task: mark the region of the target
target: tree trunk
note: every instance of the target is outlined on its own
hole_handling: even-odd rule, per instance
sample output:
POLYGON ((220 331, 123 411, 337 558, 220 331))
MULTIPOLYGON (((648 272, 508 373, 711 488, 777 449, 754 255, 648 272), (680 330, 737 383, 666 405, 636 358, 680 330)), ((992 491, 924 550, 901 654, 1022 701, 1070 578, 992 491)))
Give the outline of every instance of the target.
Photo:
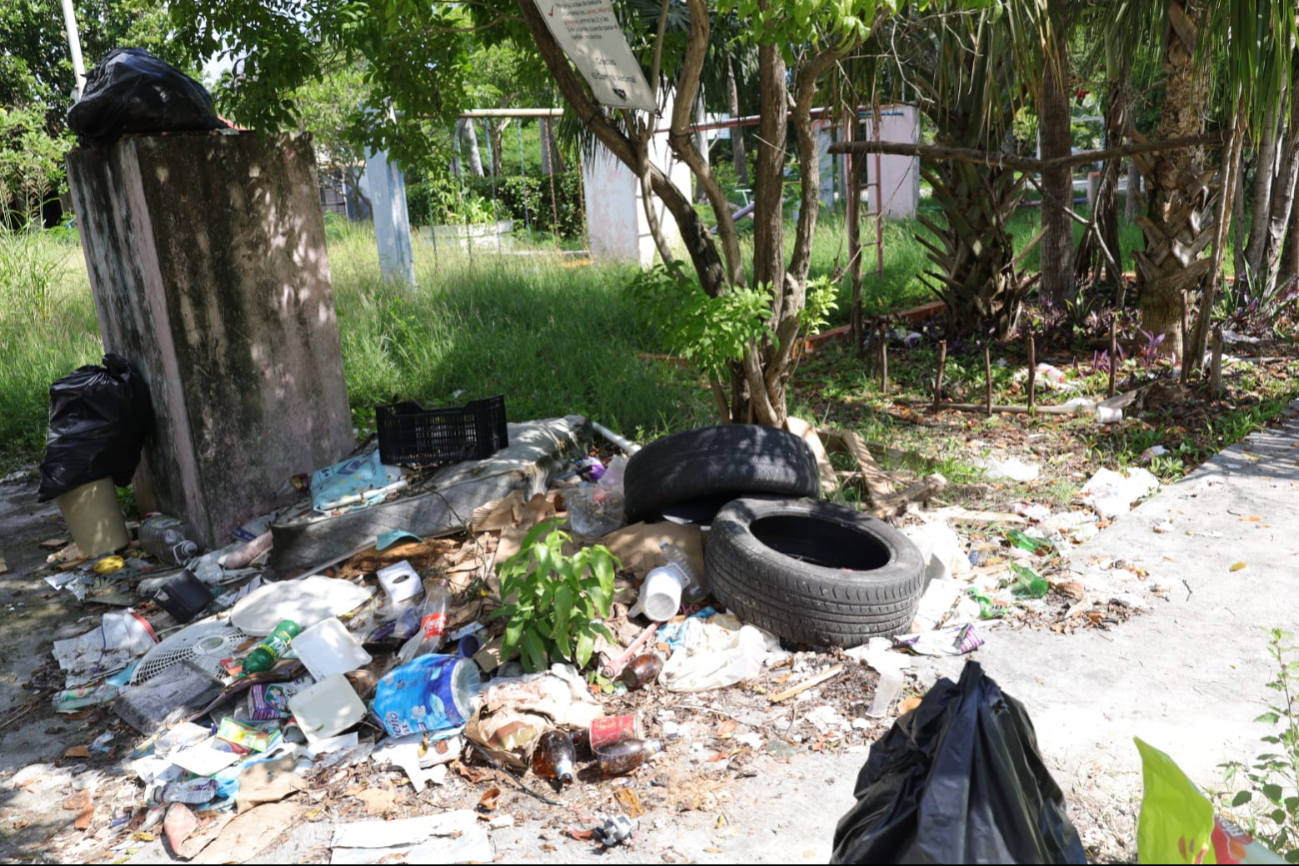
MULTIPOLYGON (((1073 237, 1072 220, 1068 213, 1073 203, 1072 169, 1067 166, 1043 171, 1041 176, 1042 196, 1041 296, 1045 305, 1059 309, 1076 294, 1073 278, 1073 237)), ((1038 102, 1042 158, 1048 159, 1070 155, 1072 151, 1071 116, 1068 83, 1068 53, 1062 0, 1051 0, 1049 14, 1053 22, 1051 44, 1045 46, 1045 65, 1038 102)))
MULTIPOLYGON (((754 285, 768 287, 775 293, 783 293, 785 273, 783 225, 783 189, 787 126, 787 70, 780 46, 763 44, 759 49, 759 82, 761 105, 780 108, 762 112, 758 132, 759 141, 754 186, 754 285)), ((751 352, 743 364, 751 405, 743 414, 769 426, 783 426, 786 407, 772 405, 764 385, 757 352, 751 352)), ((733 416, 738 420, 741 414, 733 411, 733 416)))
POLYGON ((492 174, 499 179, 504 175, 502 151, 503 135, 505 129, 509 122, 507 118, 498 123, 487 122, 488 128, 491 154, 492 174))
POLYGON ((553 145, 550 134, 550 119, 542 118, 539 122, 539 133, 541 164, 541 171, 544 177, 554 174, 554 168, 552 163, 553 145))
MULTIPOLYGON (((1121 160, 1117 158, 1105 161, 1097 192, 1093 215, 1096 232, 1121 270, 1122 264, 1122 252, 1120 248, 1117 199, 1121 160)), ((1119 61, 1115 76, 1109 83, 1105 118, 1106 148, 1121 146, 1127 128, 1131 98, 1130 67, 1128 58, 1124 57, 1119 61)), ((1116 271, 1102 251, 1095 235, 1089 232, 1081 240, 1076 254, 1075 276, 1081 279, 1094 271, 1106 271, 1110 282, 1117 286, 1121 284, 1122 274, 1116 271)))
POLYGON ((1233 224, 1232 232, 1233 240, 1233 269, 1235 274, 1244 274, 1246 266, 1245 262, 1246 222, 1245 184, 1238 182, 1234 188, 1232 202, 1233 224))
MULTIPOLYGON (((750 185, 746 156, 743 127, 735 127, 730 131, 732 151, 737 187, 749 189, 750 185)), ((728 109, 732 118, 739 118, 739 107, 738 92, 732 59, 728 56, 727 61, 728 109)))
MULTIPOLYGON (((699 151, 705 163, 710 163, 710 152, 707 133, 699 130, 696 134, 696 147, 699 151)), ((697 126, 703 126, 707 121, 707 117, 702 85, 695 106, 695 121, 697 126)), ((697 185, 696 196, 696 203, 706 204, 710 201, 702 183, 697 185)))
MULTIPOLYGON (((1137 280, 1144 330, 1164 337, 1160 350, 1165 354, 1183 355, 1181 328, 1184 292, 1194 293, 1212 263, 1202 255, 1214 238, 1213 199, 1208 184, 1214 172, 1205 172, 1203 147, 1186 147, 1135 157, 1147 181, 1148 214, 1140 220, 1146 248, 1136 252, 1137 280)), ((1200 16, 1200 0, 1166 0, 1168 24, 1164 51, 1165 95, 1156 136, 1163 139, 1201 134, 1209 91, 1207 70, 1194 53, 1200 16)))
POLYGON ((1290 114, 1281 151, 1281 161, 1272 198, 1266 234, 1265 253, 1263 264, 1261 297, 1270 298, 1275 294, 1286 230, 1291 218, 1299 173, 1299 93, 1295 89, 1296 84, 1292 83, 1290 90, 1290 114))
POLYGON ((1278 285, 1287 285, 1299 277, 1299 208, 1292 208, 1291 216, 1285 239, 1278 276, 1278 285))
POLYGON ((1245 252, 1246 272, 1237 272, 1237 279, 1247 278, 1251 288, 1264 278, 1262 270, 1266 250, 1271 202, 1277 159, 1278 126, 1281 116, 1279 103, 1270 107, 1258 147, 1251 210, 1252 217, 1245 252))
POLYGON ((469 168, 472 175, 478 177, 484 177, 484 170, 478 145, 474 122, 470 119, 460 118, 456 124, 462 140, 466 146, 469 168))
POLYGON ((1135 159, 1129 158, 1127 172, 1127 191, 1125 201, 1125 218, 1129 223, 1134 222, 1140 212, 1140 204, 1142 177, 1135 159))

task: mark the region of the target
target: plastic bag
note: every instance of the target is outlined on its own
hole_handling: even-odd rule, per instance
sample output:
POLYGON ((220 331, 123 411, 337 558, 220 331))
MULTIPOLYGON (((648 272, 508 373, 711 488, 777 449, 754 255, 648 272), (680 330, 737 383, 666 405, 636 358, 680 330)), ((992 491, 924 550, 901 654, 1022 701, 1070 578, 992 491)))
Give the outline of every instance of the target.
POLYGON ((100 146, 111 143, 125 134, 212 130, 227 127, 215 113, 211 95, 201 84, 148 52, 138 48, 122 48, 108 52, 88 74, 82 97, 68 111, 68 124, 83 145, 100 146))
POLYGON ((714 622, 705 622, 698 617, 685 620, 684 646, 673 653, 664 666, 658 681, 666 690, 674 692, 695 692, 716 690, 744 681, 757 678, 772 646, 779 650, 778 640, 754 626, 744 626, 734 631, 714 622))
POLYGON ((856 805, 838 822, 831 863, 1087 863, 1078 835, 1067 817, 1062 793, 1049 774, 1037 750, 1033 726, 1021 704, 1003 693, 976 662, 966 664, 958 685, 942 678, 928 693, 919 707, 901 718, 873 748, 857 780, 856 805))
POLYGON ((1279 864, 1287 862, 1236 826, 1216 815, 1212 804, 1168 755, 1150 746, 1139 739, 1134 739, 1142 759, 1143 795, 1137 833, 1138 863, 1160 863, 1279 864))
POLYGON ((138 465, 145 435, 152 428, 153 414, 147 385, 125 359, 112 353, 103 357, 104 366, 87 365, 56 381, 50 386, 50 403, 46 453, 40 468, 39 501, 47 501, 84 484, 110 477, 118 487, 129 485, 138 465))

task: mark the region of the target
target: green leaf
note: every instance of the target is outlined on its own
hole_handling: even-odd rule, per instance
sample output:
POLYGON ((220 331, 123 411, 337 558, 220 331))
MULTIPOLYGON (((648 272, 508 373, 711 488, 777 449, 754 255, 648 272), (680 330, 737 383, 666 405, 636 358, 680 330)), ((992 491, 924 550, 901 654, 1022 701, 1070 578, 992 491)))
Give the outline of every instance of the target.
POLYGON ((1234 797, 1231 803, 1231 808, 1237 808, 1251 801, 1253 794, 1249 791, 1241 791, 1234 797))
POLYGON ((584 630, 578 633, 575 662, 579 668, 584 667, 589 661, 593 652, 594 644, 594 639, 588 631, 584 630))
POLYGON ((552 637, 559 652, 564 658, 571 659, 573 655, 569 624, 572 612, 574 596, 570 587, 564 585, 556 591, 554 605, 555 616, 552 637))
POLYGON ((1283 791, 1280 785, 1272 784, 1264 784, 1260 790, 1268 800, 1275 804, 1279 804, 1283 796, 1283 791))
POLYGON ((1279 720, 1279 715, 1273 711, 1259 715, 1254 721, 1257 723, 1276 724, 1279 720))
POLYGON ((503 660, 510 658, 518 646, 524 632, 524 624, 520 621, 512 621, 507 627, 504 634, 500 657, 503 660))
POLYGON ((523 664, 526 671, 530 673, 537 673, 546 670, 548 666, 547 654, 543 643, 536 633, 530 630, 524 632, 522 642, 524 659, 523 664))
POLYGON ((1283 825, 1286 819, 1286 812, 1282 809, 1276 809, 1270 813, 1269 818, 1275 823, 1279 825, 1283 825))

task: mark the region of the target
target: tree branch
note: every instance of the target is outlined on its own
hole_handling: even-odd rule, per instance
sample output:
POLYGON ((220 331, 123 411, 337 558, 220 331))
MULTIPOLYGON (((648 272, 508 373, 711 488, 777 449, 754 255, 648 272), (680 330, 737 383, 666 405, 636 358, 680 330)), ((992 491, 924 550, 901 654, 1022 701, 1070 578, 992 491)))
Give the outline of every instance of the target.
MULTIPOLYGON (((523 19, 535 41, 538 52, 554 79, 565 101, 584 125, 610 153, 635 174, 639 174, 637 153, 632 141, 612 124, 599 104, 593 100, 585 84, 572 69, 567 58, 549 30, 533 0, 517 0, 523 19)), ((650 166, 651 188, 673 215, 686 241, 686 246, 704 289, 715 295, 725 283, 726 273, 715 244, 691 203, 660 169, 650 166)))
POLYGON ((855 154, 878 153, 971 163, 1035 172, 1135 155, 1194 146, 1223 144, 1227 138, 1227 131, 1155 141, 1140 142, 1109 149, 1078 152, 1072 155, 1043 160, 1033 158, 976 149, 888 142, 859 141, 835 143, 828 151, 835 154, 851 153, 855 154))
POLYGON ((692 120, 691 116, 707 54, 710 32, 709 16, 705 0, 687 0, 691 18, 691 25, 686 52, 678 79, 670 125, 669 145, 695 175, 713 207, 727 267, 729 282, 733 285, 745 285, 745 276, 737 229, 724 191, 712 172, 708 162, 699 151, 694 136, 690 131, 692 120))

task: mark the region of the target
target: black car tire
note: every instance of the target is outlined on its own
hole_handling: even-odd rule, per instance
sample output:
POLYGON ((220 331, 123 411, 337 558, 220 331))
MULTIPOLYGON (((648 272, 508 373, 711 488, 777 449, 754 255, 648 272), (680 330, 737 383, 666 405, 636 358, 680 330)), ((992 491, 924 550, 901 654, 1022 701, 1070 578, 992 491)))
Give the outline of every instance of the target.
POLYGON ((820 485, 815 456, 801 438, 784 430, 754 425, 723 425, 684 431, 658 439, 640 450, 628 462, 624 477, 625 511, 629 522, 657 519, 675 511, 690 515, 690 522, 707 523, 725 503, 747 494, 771 494, 789 497, 819 497, 820 485))
POLYGON ((709 592, 743 621, 795 642, 816 646, 856 647, 874 637, 886 637, 906 632, 914 620, 924 586, 925 569, 918 548, 889 524, 841 505, 825 502, 739 499, 728 504, 714 518, 706 551, 706 574, 709 592))

